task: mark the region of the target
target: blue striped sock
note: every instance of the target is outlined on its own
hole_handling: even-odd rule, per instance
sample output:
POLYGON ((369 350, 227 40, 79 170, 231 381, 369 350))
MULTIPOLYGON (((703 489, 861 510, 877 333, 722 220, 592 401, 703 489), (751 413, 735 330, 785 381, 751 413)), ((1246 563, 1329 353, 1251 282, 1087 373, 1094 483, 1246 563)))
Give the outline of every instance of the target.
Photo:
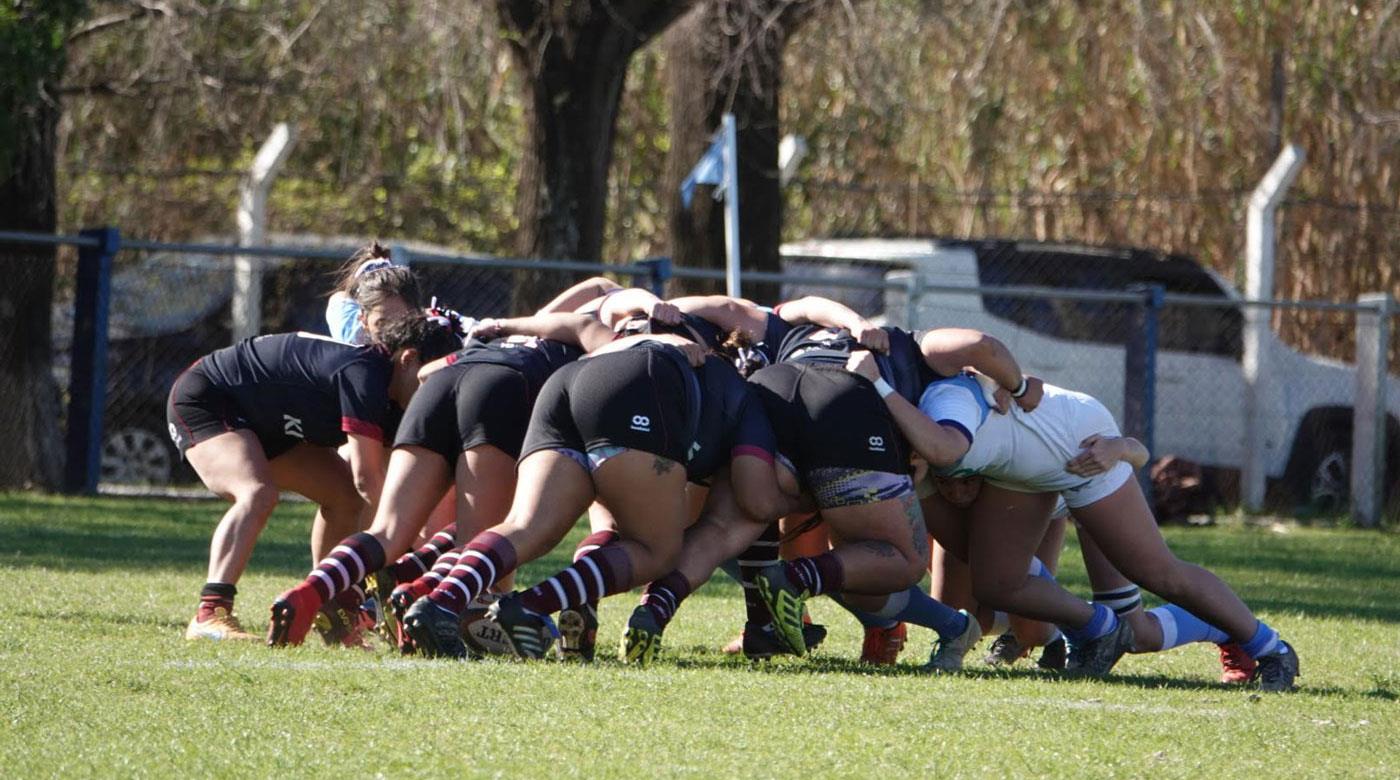
POLYGON ((947 640, 955 639, 967 629, 968 616, 934 599, 917 586, 913 586, 901 594, 893 594, 885 608, 877 614, 888 615, 897 620, 929 628, 937 632, 942 639, 947 640), (898 611, 890 615, 891 607, 898 607, 898 611), (899 608, 897 602, 903 602, 903 606, 899 608))
POLYGON ((863 628, 870 629, 870 628, 889 629, 894 627, 898 621, 891 618, 882 617, 876 614, 855 608, 838 595, 832 598, 835 602, 850 613, 859 621, 863 628))
POLYGON ((1262 621, 1258 621, 1258 625, 1255 634, 1248 642, 1243 645, 1243 649, 1250 657, 1255 659, 1273 652, 1278 648, 1280 641, 1277 632, 1262 621))
POLYGON ((1165 650, 1182 645, 1197 642, 1210 642, 1218 644, 1230 642, 1229 635, 1202 620, 1173 603, 1149 610, 1149 614, 1156 618, 1161 628, 1163 640, 1161 649, 1165 650))
POLYGON ((1086 625, 1077 629, 1070 626, 1060 625, 1060 629, 1071 644, 1080 644, 1104 636, 1116 628, 1118 621, 1113 611, 1103 604, 1093 604, 1094 614, 1086 625))

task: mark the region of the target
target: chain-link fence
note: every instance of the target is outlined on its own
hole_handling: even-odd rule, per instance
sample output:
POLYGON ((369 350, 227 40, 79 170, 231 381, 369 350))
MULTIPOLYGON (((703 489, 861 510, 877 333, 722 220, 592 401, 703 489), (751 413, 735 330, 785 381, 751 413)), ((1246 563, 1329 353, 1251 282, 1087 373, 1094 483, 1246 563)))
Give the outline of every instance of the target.
MULTIPOLYGON (((1264 475, 1269 503, 1286 509, 1333 510, 1345 508, 1349 496, 1358 371, 1355 360, 1359 314, 1374 310, 1354 304, 1270 303, 1251 340, 1249 310, 1227 282, 1188 258, 1148 252, 1000 241, 812 241, 785 247, 782 274, 745 274, 746 291, 763 291, 766 304, 810 294, 838 299, 865 316, 911 328, 964 327, 987 331, 1004 341, 1029 373, 1102 399, 1128 433, 1147 439, 1159 461, 1166 501, 1203 511, 1240 502, 1251 467, 1264 475)), ((217 244, 167 245, 127 241, 111 266, 99 478, 103 485, 193 484, 194 476, 178 459, 165 432, 164 403, 174 378, 200 356, 231 343, 235 298, 234 247, 217 244)), ((723 276, 717 271, 669 268, 665 260, 624 266, 457 256, 430 247, 398 246, 395 256, 421 274, 424 293, 472 317, 515 314, 517 291, 547 279, 559 287, 607 273, 622 283, 678 291, 687 280, 723 276)), ((260 332, 326 331, 324 310, 335 272, 354 247, 344 246, 260 250, 256 264, 261 282, 260 332)), ((69 407, 76 304, 72 257, 64 255, 52 309, 54 380, 49 395, 61 437, 69 407)), ((21 330, 0 330, 0 356, 13 365, 21 330)), ((1400 417, 1400 379, 1388 392, 1389 430, 1400 417)), ((18 448, 0 456, 12 470, 32 455, 18 448)))

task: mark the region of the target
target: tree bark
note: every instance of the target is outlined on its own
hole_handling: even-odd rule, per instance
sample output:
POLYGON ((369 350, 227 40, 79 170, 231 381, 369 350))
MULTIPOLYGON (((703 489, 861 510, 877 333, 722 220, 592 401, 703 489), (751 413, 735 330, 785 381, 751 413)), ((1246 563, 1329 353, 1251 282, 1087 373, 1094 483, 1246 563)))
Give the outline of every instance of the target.
MULTIPOLYGON (((679 185, 708 145, 727 111, 735 114, 738 142, 740 205, 739 222, 741 267, 748 271, 779 271, 783 205, 778 159, 780 133, 779 98, 782 82, 782 51, 788 37, 818 3, 783 0, 706 0, 675 24, 665 38, 673 135, 666 172, 672 259, 679 266, 723 269, 726 263, 723 205, 710 198, 710 188, 699 189, 689 209, 679 200, 679 185)), ((771 300, 779 293, 774 285, 747 285, 744 295, 771 300)), ((724 283, 696 281, 685 285, 690 292, 723 292, 724 283)))
MULTIPOLYGON (((0 489, 33 487, 54 488, 60 483, 62 464, 58 390, 53 376, 52 317, 55 253, 52 247, 11 246, 0 248, 0 348, 0 438, 7 445, 0 459, 0 489)), ((56 226, 55 185, 55 141, 60 108, 55 95, 64 67, 62 47, 54 48, 83 10, 80 2, 20 2, 15 27, 0 31, 0 113, 9 113, 0 130, 0 229, 53 233, 56 226)))
MULTIPOLYGON (((524 75, 526 140, 520 175, 518 251, 526 258, 600 260, 606 215, 606 192, 617 114, 631 55, 685 11, 690 3, 653 0, 570 2, 563 0, 497 0, 498 16, 517 67, 524 75)), ((514 309, 530 311, 572 281, 574 274, 552 272, 529 272, 518 275, 514 309)))

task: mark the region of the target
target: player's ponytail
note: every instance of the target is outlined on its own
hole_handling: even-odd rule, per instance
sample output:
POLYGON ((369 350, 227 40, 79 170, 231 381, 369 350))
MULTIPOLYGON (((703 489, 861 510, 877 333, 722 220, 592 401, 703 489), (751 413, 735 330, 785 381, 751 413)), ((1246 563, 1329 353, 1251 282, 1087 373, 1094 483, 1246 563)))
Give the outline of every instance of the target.
POLYGON ((419 312, 388 320, 381 328, 377 342, 387 349, 391 355, 408 348, 417 350, 421 362, 425 364, 461 349, 461 340, 441 317, 429 317, 419 312))
POLYGON ((331 291, 349 294, 351 286, 356 278, 379 268, 386 268, 391 265, 389 248, 375 240, 354 252, 335 272, 335 284, 331 291))
POLYGON ((752 373, 767 366, 769 362, 766 355, 757 348, 749 334, 740 328, 731 331, 724 343, 720 345, 718 352, 723 357, 731 361, 741 376, 747 377, 752 373))

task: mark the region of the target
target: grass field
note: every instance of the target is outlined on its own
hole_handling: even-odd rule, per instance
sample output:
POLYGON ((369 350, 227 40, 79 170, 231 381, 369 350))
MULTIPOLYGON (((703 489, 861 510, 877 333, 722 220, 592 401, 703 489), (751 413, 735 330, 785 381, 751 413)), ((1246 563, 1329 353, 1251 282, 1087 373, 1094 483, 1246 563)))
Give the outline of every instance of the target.
MULTIPOLYGON (((489 776, 956 777, 960 776, 1159 777, 1400 776, 1400 534, 1351 530, 1236 526, 1167 531, 1180 555, 1215 569, 1299 648, 1303 673, 1298 694, 1262 696, 1218 685, 1214 646, 1200 645, 1124 660, 1110 680, 1065 682, 1027 668, 995 672, 975 661, 963 675, 934 678, 918 672, 932 641, 927 633, 911 631, 911 645, 898 669, 875 669, 858 664, 860 633, 855 621, 822 599, 812 609, 833 635, 813 657, 754 666, 717 652, 742 619, 738 587, 720 577, 688 601, 667 634, 667 655, 649 671, 622 667, 613 660, 614 641, 635 599, 618 596, 602 606, 604 658, 591 667, 494 661, 457 664, 314 646, 278 651, 251 644, 188 644, 180 637, 202 583, 209 532, 221 505, 201 502, 0 495, 0 752, 5 776, 489 776)), ((238 596, 244 621, 260 632, 272 597, 305 574, 310 506, 284 504, 265 533, 238 596)), ((525 583, 561 565, 564 550, 525 569, 525 583)), ((1082 592, 1086 582, 1071 550, 1061 579, 1082 592)))

